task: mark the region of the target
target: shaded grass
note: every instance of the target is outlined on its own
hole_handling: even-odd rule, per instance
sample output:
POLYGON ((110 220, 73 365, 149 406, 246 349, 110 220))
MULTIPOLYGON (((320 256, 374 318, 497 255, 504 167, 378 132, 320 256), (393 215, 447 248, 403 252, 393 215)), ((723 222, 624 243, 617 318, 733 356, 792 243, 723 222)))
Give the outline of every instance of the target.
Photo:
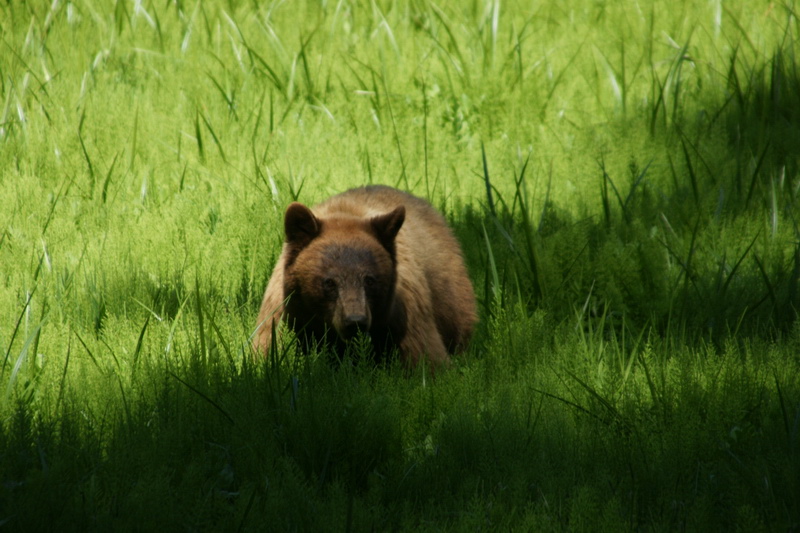
POLYGON ((223 354, 178 353, 170 360, 141 361, 129 387, 116 387, 119 374, 93 378, 108 383, 106 397, 88 410, 77 382, 70 381, 61 406, 38 406, 40 421, 32 419, 31 405, 19 400, 3 430, 4 505, 10 510, 42 506, 47 512, 8 515, 23 530, 56 523, 68 528, 98 529, 133 522, 144 526, 239 529, 276 528, 380 528, 510 526, 628 529, 646 524, 650 527, 726 530, 744 523, 782 530, 797 516, 797 379, 796 338, 782 347, 752 342, 740 348, 680 348, 652 338, 580 341, 572 325, 556 326, 540 312, 529 318, 512 308, 495 322, 504 348, 482 356, 477 353, 427 387, 417 378, 405 379, 400 369, 376 370, 366 366, 331 368, 322 360, 293 363, 240 364, 232 373, 223 354))
POLYGON ((0 8, 4 53, 0 59, 0 355, 0 524, 19 530, 197 529, 356 530, 524 529, 529 530, 793 530, 800 522, 798 334, 797 119, 796 17, 793 3, 754 8, 746 2, 685 5, 652 1, 635 10, 603 3, 521 5, 414 2, 309 2, 236 5, 211 2, 5 4, 0 8), (399 368, 376 369, 361 360, 332 370, 320 357, 296 358, 291 349, 254 362, 248 351, 258 303, 280 247, 282 210, 291 199, 312 203, 350 186, 372 181, 400 185, 430 199, 447 214, 462 244, 481 304, 482 321, 470 352, 434 380, 423 370, 407 378, 399 368))

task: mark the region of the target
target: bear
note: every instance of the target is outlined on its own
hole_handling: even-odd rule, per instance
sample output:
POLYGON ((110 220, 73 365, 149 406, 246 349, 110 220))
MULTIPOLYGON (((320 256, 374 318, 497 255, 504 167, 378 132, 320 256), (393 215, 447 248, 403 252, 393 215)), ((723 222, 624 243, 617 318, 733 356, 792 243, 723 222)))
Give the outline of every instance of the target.
POLYGON ((430 203, 409 193, 385 185, 370 185, 343 192, 310 209, 296 201, 287 207, 284 218, 285 241, 263 297, 253 342, 256 353, 267 354, 281 320, 297 334, 300 348, 305 352, 322 342, 341 357, 348 342, 361 333, 367 334, 377 360, 397 351, 405 368, 412 369, 424 360, 434 369, 450 363, 450 356, 466 349, 478 319, 474 292, 459 245, 443 217, 430 203))

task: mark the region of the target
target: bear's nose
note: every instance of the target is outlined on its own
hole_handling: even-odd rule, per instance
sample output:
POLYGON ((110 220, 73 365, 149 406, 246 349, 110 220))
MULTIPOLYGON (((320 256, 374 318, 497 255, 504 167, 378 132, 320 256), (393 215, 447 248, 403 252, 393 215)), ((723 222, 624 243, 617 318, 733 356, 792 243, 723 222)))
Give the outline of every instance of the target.
POLYGON ((354 337, 360 332, 366 331, 369 327, 367 316, 363 314, 353 314, 347 316, 344 321, 344 328, 345 336, 348 338, 354 337))

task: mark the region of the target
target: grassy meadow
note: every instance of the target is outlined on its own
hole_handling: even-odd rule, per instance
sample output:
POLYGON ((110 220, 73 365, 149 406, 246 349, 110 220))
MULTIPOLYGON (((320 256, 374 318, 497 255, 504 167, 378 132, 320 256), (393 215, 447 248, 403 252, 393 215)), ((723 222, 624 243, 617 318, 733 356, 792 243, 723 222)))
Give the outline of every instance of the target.
POLYGON ((11 0, 0 4, 0 528, 15 531, 773 531, 800 532, 800 84, 798 8, 795 0, 767 1, 524 2, 515 0, 310 0, 250 2, 215 0, 11 0), (461 242, 478 297, 481 322, 470 349, 433 380, 425 369, 377 368, 362 359, 332 369, 322 354, 297 358, 290 349, 266 359, 252 357, 250 342, 262 293, 281 246, 283 209, 294 199, 310 204, 364 183, 386 183, 427 198, 445 213, 461 242))

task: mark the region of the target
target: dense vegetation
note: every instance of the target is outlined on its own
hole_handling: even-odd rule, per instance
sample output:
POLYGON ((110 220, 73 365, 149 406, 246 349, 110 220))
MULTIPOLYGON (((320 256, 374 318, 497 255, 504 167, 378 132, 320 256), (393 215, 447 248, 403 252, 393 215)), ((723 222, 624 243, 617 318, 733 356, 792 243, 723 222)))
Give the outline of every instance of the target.
POLYGON ((367 1, 224 2, 220 0, 10 2, 0 4, 0 526, 12 530, 346 530, 795 531, 800 529, 800 258, 800 85, 796 2, 627 2, 367 1), (280 248, 283 208, 295 198, 311 205, 336 192, 368 182, 399 186, 429 199, 446 214, 461 241, 480 302, 481 325, 470 350, 433 381, 424 368, 409 376, 398 366, 375 368, 354 353, 353 363, 333 368, 323 356, 296 357, 290 348, 265 360, 251 356, 250 343, 260 298, 280 248))

